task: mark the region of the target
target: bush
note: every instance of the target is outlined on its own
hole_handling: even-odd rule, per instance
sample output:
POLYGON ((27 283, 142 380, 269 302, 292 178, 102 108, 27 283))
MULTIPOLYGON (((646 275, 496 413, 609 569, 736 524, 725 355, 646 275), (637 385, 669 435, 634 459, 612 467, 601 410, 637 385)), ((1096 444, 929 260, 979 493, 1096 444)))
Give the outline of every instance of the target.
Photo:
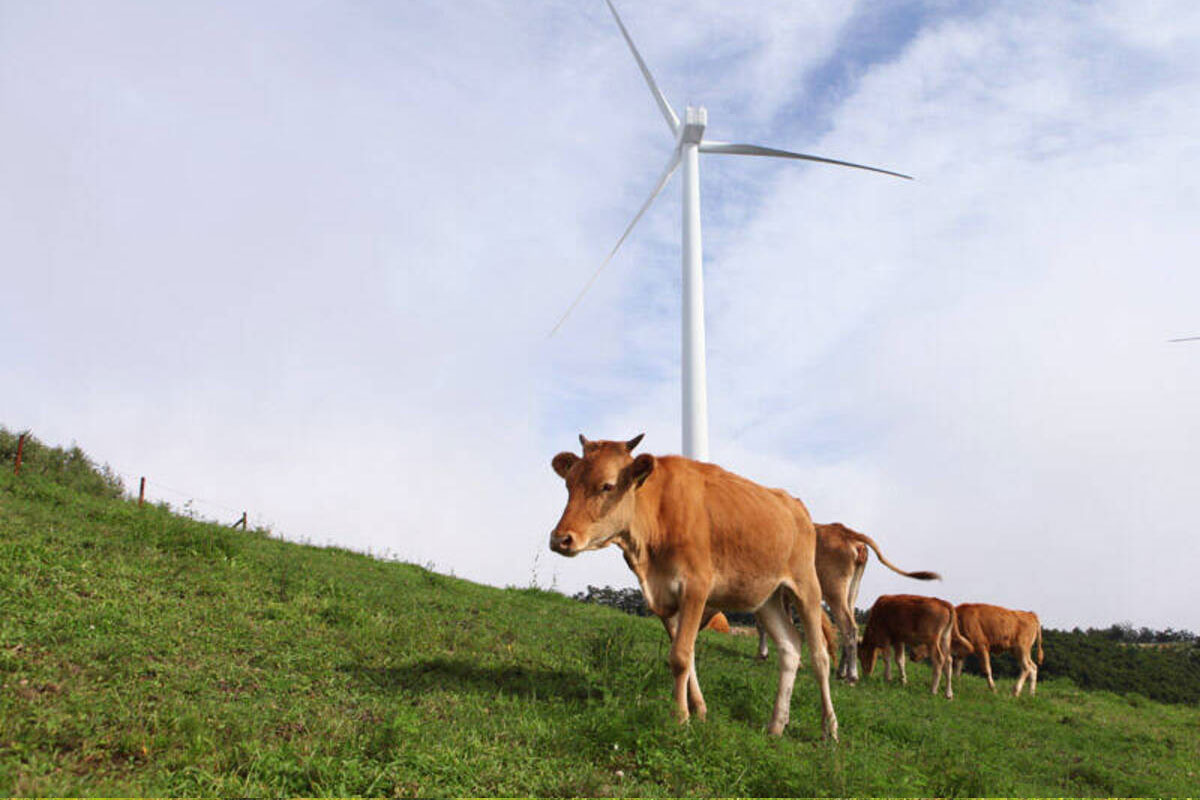
MULTIPOLYGON (((1134 631, 1128 626, 1115 625, 1108 628, 1065 631, 1043 629, 1044 662, 1038 669, 1039 679, 1065 677, 1083 689, 1111 691, 1120 694, 1137 694, 1160 701, 1174 703, 1200 703, 1200 648, 1194 635, 1187 631, 1134 631)), ((1015 660, 1009 654, 993 654, 990 659, 994 677, 1014 678, 1020 673, 1015 660)), ((969 656, 963 669, 976 675, 983 674, 974 656, 969 656)), ((1036 645, 1032 654, 1036 662, 1036 645)))
MULTIPOLYGON (((107 465, 97 466, 77 445, 70 448, 50 447, 27 433, 22 455, 21 472, 40 475, 71 489, 90 495, 115 499, 123 496, 124 488, 120 479, 107 465)), ((20 436, 0 426, 0 469, 14 470, 20 436)))

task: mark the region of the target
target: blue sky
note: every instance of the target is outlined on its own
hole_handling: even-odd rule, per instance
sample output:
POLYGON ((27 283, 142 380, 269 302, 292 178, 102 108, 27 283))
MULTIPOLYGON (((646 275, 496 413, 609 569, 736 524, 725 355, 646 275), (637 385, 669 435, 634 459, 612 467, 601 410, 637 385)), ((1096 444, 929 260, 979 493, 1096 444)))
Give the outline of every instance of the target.
MULTIPOLYGON (((132 476, 148 475, 155 496, 217 516, 239 509, 288 536, 385 553, 498 585, 634 584, 615 551, 566 561, 546 549, 565 494, 548 461, 578 436, 626 438, 644 430, 650 453, 679 449, 679 189, 676 177, 556 337, 545 336, 645 198, 670 153, 671 139, 603 3, 267 3, 219 8, 208 4, 0 2, 0 264, 7 310, 0 318, 0 382, 0 423, 83 448, 132 476)), ((803 497, 819 521, 841 521, 876 536, 893 562, 947 576, 930 590, 948 599, 1033 608, 1051 625, 1130 623, 1199 629, 1192 505, 1200 494, 1200 347, 1165 340, 1200 333, 1195 225, 1200 209, 1200 12, 1190 3, 694 2, 619 3, 625 22, 673 105, 705 104, 712 135, 889 167, 917 176, 915 183, 813 165, 713 156, 702 161, 712 458, 735 471, 803 497)), ((873 567, 865 580, 862 603, 883 592, 926 590, 873 567)))

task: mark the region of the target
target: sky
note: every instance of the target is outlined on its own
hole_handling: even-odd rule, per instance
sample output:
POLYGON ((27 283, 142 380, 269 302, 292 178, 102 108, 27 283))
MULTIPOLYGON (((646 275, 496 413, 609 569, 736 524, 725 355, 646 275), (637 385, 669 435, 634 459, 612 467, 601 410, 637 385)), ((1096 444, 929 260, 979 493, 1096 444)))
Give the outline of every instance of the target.
MULTIPOLYGON (((672 139, 603 1, 566 2, 75 2, 0 0, 0 422, 54 444, 77 444, 155 499, 225 522, 241 515, 289 539, 349 547, 499 586, 539 586, 569 593, 594 585, 636 586, 615 547, 565 560, 547 547, 567 495, 549 460, 578 437, 626 439, 644 431, 646 453, 680 450, 680 189, 677 175, 557 334, 547 335, 641 205, 671 154, 672 139)), ((1200 343, 1168 340, 1200 334, 1200 6, 1191 2, 882 2, 621 0, 623 20, 671 104, 706 106, 709 136, 872 164, 916 176, 915 181, 798 162, 705 155, 701 163, 711 460, 803 499, 818 522, 840 521, 873 536, 898 566, 943 573, 932 586, 898 577, 871 560, 858 605, 887 592, 912 592, 1033 610, 1051 627, 1130 625, 1200 629, 1196 504, 1200 499, 1200 343)))

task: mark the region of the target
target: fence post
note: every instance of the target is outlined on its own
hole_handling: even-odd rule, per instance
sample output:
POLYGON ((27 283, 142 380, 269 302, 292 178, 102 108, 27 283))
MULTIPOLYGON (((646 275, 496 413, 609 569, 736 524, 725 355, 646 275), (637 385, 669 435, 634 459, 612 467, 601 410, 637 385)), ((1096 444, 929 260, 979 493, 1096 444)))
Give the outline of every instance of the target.
POLYGON ((240 520, 240 524, 243 531, 247 530, 247 512, 244 510, 242 516, 240 520))
POLYGON ((14 469, 14 475, 18 475, 22 464, 23 450, 27 434, 21 433, 19 437, 14 469))
POLYGON ((145 488, 146 480, 143 475, 140 480, 139 494, 138 499, 138 508, 142 507, 144 502, 145 488))

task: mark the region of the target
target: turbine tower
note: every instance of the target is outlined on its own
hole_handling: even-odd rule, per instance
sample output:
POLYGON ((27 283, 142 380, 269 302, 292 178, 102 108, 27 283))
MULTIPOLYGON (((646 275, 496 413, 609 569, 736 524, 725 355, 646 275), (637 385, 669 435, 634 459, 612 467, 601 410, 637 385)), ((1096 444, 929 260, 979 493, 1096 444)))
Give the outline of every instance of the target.
POLYGON ((834 159, 754 145, 711 141, 703 138, 708 116, 705 108, 688 106, 682 123, 656 83, 631 38, 611 0, 605 0, 675 140, 675 146, 666 166, 653 190, 609 253, 551 331, 552 336, 580 301, 678 168, 682 166, 682 453, 687 457, 703 461, 709 458, 702 254, 700 213, 699 154, 706 153, 773 157, 811 161, 861 169, 907 179, 912 177, 892 171, 834 159))

